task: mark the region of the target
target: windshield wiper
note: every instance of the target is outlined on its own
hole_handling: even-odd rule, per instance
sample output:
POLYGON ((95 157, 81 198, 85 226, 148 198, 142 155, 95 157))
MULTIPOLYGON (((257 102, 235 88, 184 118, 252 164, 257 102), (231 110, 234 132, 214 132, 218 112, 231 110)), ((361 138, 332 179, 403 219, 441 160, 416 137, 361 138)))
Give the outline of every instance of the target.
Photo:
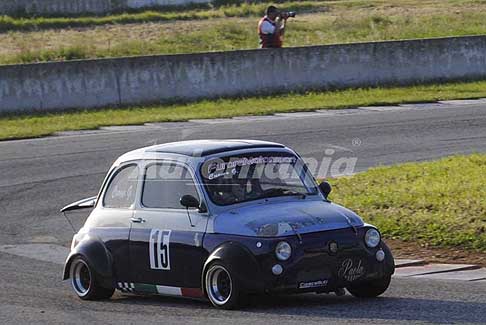
POLYGON ((265 190, 263 193, 262 198, 266 198, 280 196, 302 196, 303 200, 306 196, 306 194, 293 191, 283 188, 270 188, 272 189, 265 190))

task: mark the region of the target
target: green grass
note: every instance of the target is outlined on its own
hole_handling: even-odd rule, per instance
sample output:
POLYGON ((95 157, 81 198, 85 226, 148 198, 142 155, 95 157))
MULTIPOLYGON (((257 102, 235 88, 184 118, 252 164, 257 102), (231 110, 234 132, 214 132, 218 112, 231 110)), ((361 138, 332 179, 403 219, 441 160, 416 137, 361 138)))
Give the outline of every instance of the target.
POLYGON ((191 103, 128 108, 111 108, 94 111, 85 111, 34 116, 13 116, 0 118, 0 139, 9 139, 44 136, 60 131, 72 130, 93 129, 103 126, 112 125, 133 125, 148 122, 185 121, 189 119, 210 118, 227 118, 235 116, 272 114, 278 112, 287 112, 306 111, 318 109, 335 109, 362 106, 377 105, 430 101, 450 99, 486 97, 486 81, 392 88, 351 89, 338 91, 317 92, 234 99, 207 100, 191 103))
POLYGON ((378 226, 385 237, 407 241, 415 241, 435 246, 450 247, 460 247, 486 252, 486 155, 475 154, 468 156, 455 156, 432 162, 416 163, 408 163, 395 166, 374 168, 363 173, 330 181, 335 185, 330 199, 356 211, 368 222, 378 226))
MULTIPOLYGON (((8 64, 98 58, 144 55, 172 54, 234 50, 241 49, 254 49, 258 47, 256 28, 250 21, 236 23, 222 20, 188 31, 184 29, 174 31, 170 33, 160 33, 154 40, 138 39, 127 39, 125 35, 118 39, 114 36, 109 42, 98 44, 81 39, 74 43, 70 40, 49 48, 35 47, 24 44, 21 51, 2 55, 0 48, 0 64, 8 64)), ((486 34, 486 12, 466 15, 456 19, 442 16, 418 17, 414 18, 408 17, 385 18, 378 16, 368 17, 352 20, 335 22, 317 19, 312 26, 303 20, 290 22, 285 39, 285 47, 318 45, 370 41, 407 39, 436 37, 452 35, 456 36, 479 35, 486 34)), ((53 42, 57 43, 54 37, 53 42)))
MULTIPOLYGON (((32 31, 44 29, 61 28, 88 27, 118 24, 127 24, 170 21, 179 20, 201 20, 215 18, 254 17, 261 16, 269 3, 243 3, 237 4, 223 5, 211 8, 210 7, 193 9, 181 8, 182 9, 171 8, 168 10, 155 11, 151 10, 133 13, 123 13, 105 16, 63 17, 22 17, 0 16, 0 32, 13 31, 32 31)), ((318 12, 326 9, 325 2, 319 1, 310 1, 292 2, 293 1, 279 4, 280 9, 291 11, 306 12, 318 12)))
MULTIPOLYGON (((211 9, 193 9, 186 11, 162 12, 146 12, 102 17, 13 19, 6 17, 0 21, 0 30, 10 31, 0 35, 0 64, 7 64, 140 55, 171 54, 258 48, 258 39, 256 31, 257 17, 261 15, 267 3, 224 6, 211 9), (28 32, 14 32, 15 29, 40 29, 54 26, 71 28, 43 30, 28 32), (94 25, 98 27, 77 29, 70 27, 94 25), (163 23, 153 23, 153 21, 166 21, 163 23)), ((283 9, 292 9, 299 12, 296 19, 290 19, 284 43, 287 47, 356 42, 451 36, 478 35, 486 34, 486 2, 479 0, 456 1, 452 0, 396 0, 392 2, 379 0, 359 1, 321 1, 287 2, 280 5, 283 9), (318 13, 303 15, 305 11, 318 13)))

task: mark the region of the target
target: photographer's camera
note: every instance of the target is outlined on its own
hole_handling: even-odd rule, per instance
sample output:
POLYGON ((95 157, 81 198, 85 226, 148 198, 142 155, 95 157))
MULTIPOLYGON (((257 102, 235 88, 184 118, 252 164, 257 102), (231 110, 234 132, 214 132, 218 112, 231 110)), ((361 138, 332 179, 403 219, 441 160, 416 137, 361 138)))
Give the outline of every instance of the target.
POLYGON ((279 15, 283 18, 295 18, 296 16, 296 12, 290 11, 288 12, 283 12, 279 15))

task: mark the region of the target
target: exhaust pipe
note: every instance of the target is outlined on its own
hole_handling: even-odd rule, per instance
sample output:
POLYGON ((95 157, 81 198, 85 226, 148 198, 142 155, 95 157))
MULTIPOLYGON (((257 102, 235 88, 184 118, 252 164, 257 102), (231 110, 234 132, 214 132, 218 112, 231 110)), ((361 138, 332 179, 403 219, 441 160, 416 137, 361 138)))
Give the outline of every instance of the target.
POLYGON ((345 289, 343 288, 339 288, 336 290, 335 291, 336 296, 341 297, 339 296, 343 296, 347 293, 345 293, 345 289))

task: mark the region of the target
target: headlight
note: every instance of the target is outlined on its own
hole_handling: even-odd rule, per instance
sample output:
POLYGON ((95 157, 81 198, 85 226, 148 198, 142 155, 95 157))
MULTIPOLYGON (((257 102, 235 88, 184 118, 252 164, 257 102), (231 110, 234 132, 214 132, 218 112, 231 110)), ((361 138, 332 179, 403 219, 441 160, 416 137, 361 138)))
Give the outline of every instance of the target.
POLYGON ((375 229, 372 228, 368 230, 365 235, 365 242, 368 247, 373 248, 377 247, 379 245, 381 238, 380 233, 375 229))
POLYGON ((292 251, 290 244, 284 241, 278 243, 275 250, 275 254, 278 260, 283 261, 285 261, 289 259, 291 255, 292 251))

